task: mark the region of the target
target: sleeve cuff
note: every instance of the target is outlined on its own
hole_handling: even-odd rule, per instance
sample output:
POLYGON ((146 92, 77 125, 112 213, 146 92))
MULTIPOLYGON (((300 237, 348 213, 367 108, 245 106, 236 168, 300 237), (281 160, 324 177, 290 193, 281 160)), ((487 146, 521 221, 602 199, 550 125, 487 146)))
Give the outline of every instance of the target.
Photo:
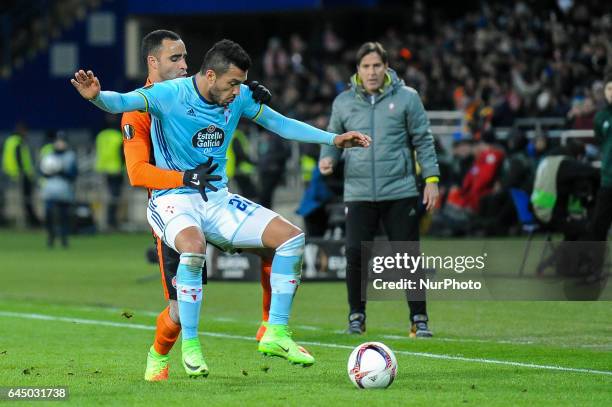
POLYGON ((427 177, 425 180, 426 183, 438 183, 439 181, 439 177, 437 176, 429 176, 431 177, 427 177))

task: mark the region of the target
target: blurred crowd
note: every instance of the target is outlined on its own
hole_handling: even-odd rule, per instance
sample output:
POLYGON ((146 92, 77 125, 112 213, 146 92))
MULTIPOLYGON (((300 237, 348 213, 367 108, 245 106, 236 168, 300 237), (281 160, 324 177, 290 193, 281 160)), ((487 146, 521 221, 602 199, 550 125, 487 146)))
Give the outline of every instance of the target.
MULTIPOLYGON (((453 110, 462 112, 465 126, 448 151, 438 146, 443 173, 441 178, 445 209, 435 218, 432 232, 444 235, 472 234, 499 235, 520 231, 520 224, 510 190, 519 190, 526 194, 528 202, 533 189, 536 169, 542 159, 550 155, 562 155, 584 163, 597 160, 597 148, 576 143, 562 147, 543 130, 530 139, 517 127, 503 140, 496 138, 495 128, 512 128, 517 118, 534 117, 558 118, 563 128, 593 130, 595 113, 605 107, 603 78, 607 68, 612 67, 612 12, 602 1, 584 1, 560 0, 555 3, 530 1, 494 3, 482 3, 480 9, 453 20, 441 19, 423 0, 412 3, 411 20, 401 29, 389 27, 379 39, 389 53, 389 64, 408 85, 418 90, 427 110, 453 110)), ((348 80, 355 71, 355 51, 361 44, 339 34, 328 24, 319 37, 320 43, 307 43, 296 33, 285 41, 271 37, 261 62, 264 82, 275 95, 273 106, 285 114, 325 127, 333 98, 347 87, 348 80)), ((580 195, 588 206, 597 190, 598 174, 596 170, 585 175, 592 188, 580 195)))
MULTIPOLYGON (((389 27, 380 38, 371 38, 381 42, 389 52, 391 66, 408 85, 418 90, 427 110, 460 110, 466 113, 472 135, 476 135, 492 126, 510 127, 517 117, 532 116, 565 117, 570 128, 590 129, 595 111, 603 106, 602 78, 606 67, 612 63, 612 13, 603 1, 585 1, 559 0, 556 4, 549 2, 524 1, 496 3, 482 2, 480 9, 455 20, 444 20, 422 1, 412 3, 411 20, 402 28, 389 27)), ((278 38, 270 38, 262 62, 263 80, 276 96, 274 105, 284 112, 302 119, 313 119, 327 112, 334 97, 345 88, 349 78, 354 72, 354 56, 359 43, 337 33, 331 25, 327 25, 319 37, 319 43, 307 43, 296 33, 283 42, 278 38)))
POLYGON ((33 0, 26 3, 15 0, 4 0, 0 6, 0 22, 4 25, 2 34, 10 41, 0 41, 0 77, 9 77, 12 70, 23 66, 26 61, 34 59, 38 54, 45 52, 52 41, 59 38, 62 31, 68 28, 77 20, 85 19, 88 9, 94 9, 99 6, 102 0, 33 0))
POLYGON ((455 143, 451 151, 440 151, 441 181, 441 193, 443 197, 438 213, 433 217, 431 234, 445 237, 462 235, 499 236, 522 233, 526 224, 546 224, 549 230, 564 234, 568 240, 574 240, 586 233, 590 214, 593 209, 600 182, 600 171, 594 163, 598 160, 596 149, 579 141, 569 140, 565 145, 553 144, 543 135, 529 141, 523 131, 514 130, 504 142, 497 141, 491 132, 487 132, 478 140, 463 140, 455 143), (544 181, 554 188, 554 199, 546 208, 539 212, 541 203, 538 199, 544 181), (550 165, 551 159, 564 163, 560 166, 550 165))

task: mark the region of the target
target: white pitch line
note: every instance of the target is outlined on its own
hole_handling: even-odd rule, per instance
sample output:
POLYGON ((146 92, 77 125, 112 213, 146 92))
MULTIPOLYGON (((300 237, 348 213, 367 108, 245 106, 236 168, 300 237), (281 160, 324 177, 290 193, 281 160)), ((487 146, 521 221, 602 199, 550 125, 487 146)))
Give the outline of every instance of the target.
MULTIPOLYGON (((487 343, 509 344, 516 345, 529 345, 538 344, 537 342, 525 340, 491 340, 483 339, 461 338, 448 338, 435 337, 431 338, 427 338, 427 340, 434 341, 459 342, 487 343)), ((406 339, 406 336, 394 335, 383 335, 384 338, 391 339, 400 339, 398 340, 406 339)))
MULTIPOLYGON (((442 354, 437 354, 425 352, 415 352, 396 350, 396 354, 419 357, 423 357, 444 360, 449 360, 480 363, 539 369, 578 373, 587 373, 591 374, 612 376, 612 371, 605 371, 592 369, 576 368, 548 365, 480 358, 471 358, 442 354)), ((98 320, 53 316, 40 314, 0 311, 0 316, 29 319, 66 322, 93 325, 148 330, 155 330, 155 326, 98 320)), ((200 335, 228 339, 244 340, 254 342, 254 338, 250 336, 235 335, 229 334, 209 332, 199 332, 200 335)), ((352 350, 355 346, 311 341, 301 341, 302 344, 322 347, 352 350)))
MULTIPOLYGON (((611 349, 612 345, 606 344, 574 344, 570 345, 560 344, 552 344, 549 342, 530 339, 503 340, 468 338, 458 338, 435 337, 426 339, 435 343, 436 341, 466 343, 488 343, 518 345, 529 345, 544 346, 551 345, 557 347, 571 349, 579 348, 590 349, 611 349)), ((92 312, 97 312, 102 311, 112 313, 119 313, 127 310, 137 315, 142 315, 152 317, 158 317, 159 312, 143 310, 132 310, 113 307, 104 307, 82 306, 71 309, 92 312)), ((258 326, 259 322, 248 321, 229 317, 208 317, 207 319, 217 322, 249 324, 258 326)), ((299 329, 313 331, 325 330, 319 326, 303 325, 292 325, 294 328, 299 329)), ((389 334, 387 335, 382 335, 382 338, 396 340, 405 340, 408 336, 395 335, 389 334)), ((331 333, 342 334, 346 332, 343 330, 335 330, 331 333)))

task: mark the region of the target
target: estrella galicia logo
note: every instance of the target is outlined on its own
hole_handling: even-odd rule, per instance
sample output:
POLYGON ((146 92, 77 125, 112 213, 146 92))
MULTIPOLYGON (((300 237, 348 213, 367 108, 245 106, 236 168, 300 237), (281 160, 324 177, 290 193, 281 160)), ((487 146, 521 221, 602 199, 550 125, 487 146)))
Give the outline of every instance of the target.
POLYGON ((213 124, 210 124, 207 128, 199 130, 200 131, 196 132, 192 139, 192 145, 197 148, 214 148, 222 146, 224 141, 225 134, 222 129, 217 127, 213 124))

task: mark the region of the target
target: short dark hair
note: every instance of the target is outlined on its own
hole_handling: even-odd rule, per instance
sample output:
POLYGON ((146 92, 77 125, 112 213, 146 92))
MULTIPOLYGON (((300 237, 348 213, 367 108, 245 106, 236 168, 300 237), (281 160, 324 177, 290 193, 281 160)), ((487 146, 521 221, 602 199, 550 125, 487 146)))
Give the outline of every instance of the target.
POLYGON ((381 58, 383 63, 388 63, 387 51, 384 48, 379 42, 366 42, 358 49, 356 57, 357 65, 359 65, 364 57, 368 54, 374 52, 378 54, 381 58))
POLYGON ((213 46, 205 55, 200 71, 203 75, 209 69, 213 70, 216 74, 221 75, 228 71, 231 64, 246 72, 251 67, 251 60, 247 52, 238 44, 228 39, 224 39, 212 45, 213 46))
POLYGON ((163 40, 168 39, 174 41, 181 40, 181 37, 176 33, 172 31, 166 30, 156 30, 149 33, 142 39, 141 46, 141 55, 146 65, 148 56, 157 53, 162 44, 163 40))

